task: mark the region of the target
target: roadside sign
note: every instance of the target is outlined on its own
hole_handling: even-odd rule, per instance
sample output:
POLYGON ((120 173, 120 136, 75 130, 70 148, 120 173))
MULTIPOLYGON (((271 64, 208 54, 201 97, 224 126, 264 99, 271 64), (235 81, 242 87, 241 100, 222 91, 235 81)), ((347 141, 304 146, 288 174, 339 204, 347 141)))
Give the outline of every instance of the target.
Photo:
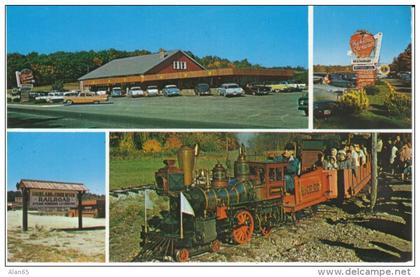
POLYGON ((77 192, 73 191, 48 190, 47 190, 31 189, 30 191, 29 204, 29 208, 37 209, 38 208, 73 208, 78 206, 77 192))
POLYGON ((351 37, 350 40, 350 46, 352 51, 358 59, 359 58, 365 58, 370 57, 370 56, 372 52, 375 47, 375 36, 370 33, 366 31, 356 31, 351 37))
POLYGON ((353 71, 365 70, 374 71, 376 70, 376 66, 375 65, 371 65, 365 64, 363 65, 353 65, 353 71))
POLYGON ((372 65, 374 64, 374 60, 372 58, 368 57, 369 58, 356 58, 352 59, 351 63, 353 64, 351 65, 356 65, 363 64, 363 65, 367 64, 372 65))

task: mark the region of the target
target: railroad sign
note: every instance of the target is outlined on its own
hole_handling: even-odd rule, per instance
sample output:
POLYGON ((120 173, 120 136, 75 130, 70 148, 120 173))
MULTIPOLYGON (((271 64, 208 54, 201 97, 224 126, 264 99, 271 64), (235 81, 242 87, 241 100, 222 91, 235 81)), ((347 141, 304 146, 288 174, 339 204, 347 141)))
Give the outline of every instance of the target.
POLYGON ((71 191, 47 190, 31 189, 30 191, 29 204, 29 208, 37 209, 38 208, 73 208, 78 206, 77 192, 71 191))

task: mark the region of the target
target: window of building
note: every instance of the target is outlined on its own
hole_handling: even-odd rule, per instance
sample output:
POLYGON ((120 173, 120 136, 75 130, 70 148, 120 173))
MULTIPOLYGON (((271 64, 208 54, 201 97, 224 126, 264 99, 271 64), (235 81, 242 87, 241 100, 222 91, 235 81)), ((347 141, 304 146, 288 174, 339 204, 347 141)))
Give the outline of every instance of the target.
POLYGON ((186 61, 173 61, 173 69, 178 70, 185 70, 187 69, 187 65, 186 61))

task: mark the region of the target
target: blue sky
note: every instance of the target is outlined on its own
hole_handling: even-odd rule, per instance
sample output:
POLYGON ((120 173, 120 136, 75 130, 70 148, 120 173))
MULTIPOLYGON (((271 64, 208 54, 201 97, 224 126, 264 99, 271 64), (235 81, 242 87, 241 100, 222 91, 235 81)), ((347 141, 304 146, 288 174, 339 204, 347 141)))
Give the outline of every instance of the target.
POLYGON ((350 57, 346 54, 350 48, 349 41, 352 34, 359 29, 364 29, 374 34, 382 31, 383 35, 380 63, 391 63, 393 58, 403 51, 411 41, 411 7, 407 6, 363 6, 353 7, 349 6, 341 7, 335 6, 331 7, 325 6, 314 7, 314 64, 331 65, 345 65, 350 64, 350 57))
POLYGON ((105 194, 105 137, 104 133, 60 133, 8 132, 7 136, 8 142, 7 162, 8 190, 16 190, 16 184, 21 179, 37 179, 57 181, 78 182, 82 182, 89 188, 90 192, 101 194, 105 194))
POLYGON ((133 6, 117 7, 92 6, 88 7, 74 6, 67 7, 47 6, 8 6, 7 11, 7 53, 18 52, 26 54, 33 51, 44 53, 63 51, 98 50, 112 48, 123 50, 145 49, 155 52, 160 48, 189 50, 198 56, 215 55, 234 60, 247 58, 250 62, 268 66, 298 65, 307 67, 308 52, 307 36, 307 7, 262 7, 248 6, 200 7, 196 6, 178 7, 151 7, 133 6))

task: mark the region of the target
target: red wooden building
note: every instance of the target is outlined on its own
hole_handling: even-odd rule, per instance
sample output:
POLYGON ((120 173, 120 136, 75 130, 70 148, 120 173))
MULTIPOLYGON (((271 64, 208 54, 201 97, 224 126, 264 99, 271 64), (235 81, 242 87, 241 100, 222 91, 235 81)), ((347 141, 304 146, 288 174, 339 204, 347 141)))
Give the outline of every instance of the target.
POLYGON ((79 78, 80 84, 82 90, 87 89, 95 90, 100 89, 105 89, 109 90, 113 87, 119 86, 124 90, 133 86, 140 86, 144 89, 148 85, 156 85, 160 88, 168 84, 174 84, 183 89, 192 89, 197 83, 202 82, 208 83, 212 87, 218 87, 221 83, 234 82, 243 85, 252 82, 279 81, 293 78, 295 73, 293 70, 273 69, 253 69, 225 68, 208 70, 183 51, 179 50, 169 51, 164 51, 162 48, 159 53, 118 59, 113 60, 79 78))

